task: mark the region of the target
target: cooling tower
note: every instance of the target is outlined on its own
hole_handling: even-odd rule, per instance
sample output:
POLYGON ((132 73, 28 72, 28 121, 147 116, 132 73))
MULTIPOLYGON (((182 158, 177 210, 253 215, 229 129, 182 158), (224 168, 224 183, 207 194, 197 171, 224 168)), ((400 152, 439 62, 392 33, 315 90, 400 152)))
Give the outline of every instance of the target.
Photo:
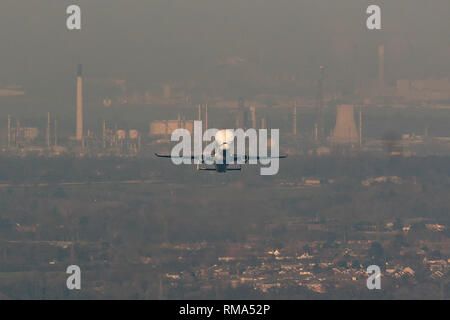
POLYGON ((337 111, 336 124, 331 137, 330 136, 330 141, 337 144, 356 143, 359 141, 359 136, 358 131, 356 127, 354 116, 354 105, 337 105, 337 111))
POLYGON ((82 140, 83 138, 83 105, 82 86, 82 64, 78 65, 77 80, 77 100, 76 121, 76 139, 78 140, 82 140))

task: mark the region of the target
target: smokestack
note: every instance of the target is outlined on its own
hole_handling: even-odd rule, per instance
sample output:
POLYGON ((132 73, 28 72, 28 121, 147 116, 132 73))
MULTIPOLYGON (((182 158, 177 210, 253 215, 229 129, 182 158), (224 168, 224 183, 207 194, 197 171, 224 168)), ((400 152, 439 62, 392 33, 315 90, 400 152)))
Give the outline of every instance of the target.
POLYGON ((11 141, 11 117, 12 116, 8 115, 8 148, 10 147, 11 141))
POLYGON ((57 120, 55 116, 54 121, 54 144, 56 147, 58 143, 57 134, 57 120))
POLYGON ((202 118, 201 115, 201 105, 199 104, 197 105, 198 109, 198 119, 200 122, 202 118))
POLYGON ((80 142, 83 138, 83 105, 82 84, 82 65, 80 64, 78 65, 77 78, 77 96, 76 125, 76 140, 80 140, 80 142))
POLYGON ((205 131, 209 130, 208 129, 208 104, 206 104, 205 109, 205 131))
POLYGON ((384 50, 384 45, 379 45, 378 50, 378 68, 379 66, 378 75, 378 84, 380 92, 381 93, 383 92, 384 88, 384 50))
POLYGON ((13 129, 13 137, 14 145, 17 146, 17 143, 18 131, 20 128, 20 122, 16 120, 15 121, 15 125, 13 129))
POLYGON ((359 145, 361 149, 362 146, 362 108, 360 105, 359 112, 359 145))
POLYGON ((51 135, 50 128, 50 112, 48 112, 47 117, 47 122, 46 137, 47 147, 50 147, 50 133, 51 135))
POLYGON ((330 140, 335 143, 340 144, 353 143, 357 143, 359 139, 358 134, 355 123, 354 114, 354 105, 338 105, 337 108, 337 113, 336 124, 332 135, 330 140))
POLYGON ((325 135, 324 124, 324 112, 323 108, 324 108, 323 104, 324 98, 324 74, 325 68, 324 66, 320 66, 320 76, 319 80, 318 97, 317 96, 318 104, 318 118, 317 125, 318 129, 317 130, 317 137, 316 141, 320 139, 321 140, 323 139, 325 135))
POLYGON ((252 128, 257 129, 256 116, 256 108, 253 106, 251 106, 250 109, 251 114, 252 128))
POLYGON ((106 120, 103 120, 103 132, 102 136, 103 140, 103 149, 107 148, 106 147, 106 120))
POLYGON ((296 136, 297 134, 297 111, 296 102, 294 103, 293 114, 293 135, 296 136))

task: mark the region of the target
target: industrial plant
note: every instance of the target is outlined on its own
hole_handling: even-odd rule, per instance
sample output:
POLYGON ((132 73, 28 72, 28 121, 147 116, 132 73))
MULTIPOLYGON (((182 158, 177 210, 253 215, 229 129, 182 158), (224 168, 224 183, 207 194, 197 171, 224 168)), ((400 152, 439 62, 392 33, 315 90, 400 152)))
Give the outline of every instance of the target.
MULTIPOLYGON (((73 1, 71 14, 66 1, 0 1, 0 5, 0 38, 2 45, 0 64, 0 299, 67 300, 133 299, 190 301, 195 300, 260 300, 276 308, 273 299, 375 300, 450 299, 450 36, 450 1, 399 0, 371 2, 371 9, 380 7, 381 21, 368 27, 378 14, 368 12, 367 1, 200 1, 73 1), (214 151, 206 134, 207 129, 216 129, 214 151), (81 271, 81 286, 74 286, 77 269, 81 271), (77 18, 80 28, 67 28, 77 18)), ((168 311, 163 309, 165 319, 189 317, 168 311)))
MULTIPOLYGON (((342 97, 330 91, 327 81, 327 68, 323 66, 318 67, 318 78, 315 86, 316 96, 310 99, 299 96, 289 99, 282 97, 271 97, 271 104, 263 103, 268 97, 248 99, 240 98, 233 101, 210 97, 208 103, 193 104, 189 96, 182 96, 183 88, 179 85, 163 83, 161 95, 145 93, 149 100, 140 102, 145 104, 153 103, 150 97, 157 97, 156 103, 170 100, 171 108, 164 104, 152 107, 153 111, 163 107, 166 113, 172 113, 176 118, 148 118, 144 127, 145 119, 140 119, 139 128, 134 128, 123 122, 115 123, 113 119, 105 119, 112 109, 123 110, 140 96, 135 90, 132 96, 127 96, 126 80, 88 80, 91 92, 101 83, 115 86, 120 82, 120 89, 116 98, 100 97, 101 105, 95 105, 84 97, 83 67, 80 63, 77 68, 76 78, 75 125, 75 131, 72 135, 64 128, 59 128, 57 117, 48 111, 46 115, 46 123, 41 126, 22 126, 21 119, 13 115, 8 115, 7 132, 7 145, 3 148, 4 152, 25 156, 29 154, 47 155, 52 157, 67 154, 84 157, 120 156, 131 157, 152 155, 154 149, 169 147, 171 134, 174 130, 182 128, 192 132, 194 120, 204 120, 204 130, 211 125, 230 128, 281 128, 282 146, 288 154, 325 156, 335 154, 352 154, 364 152, 385 152, 385 145, 393 140, 386 141, 386 129, 381 129, 378 133, 373 127, 373 120, 369 117, 374 111, 386 109, 385 104, 390 101, 391 109, 407 110, 407 105, 415 104, 422 108, 446 109, 446 105, 433 103, 432 101, 445 101, 450 88, 449 79, 397 80, 396 87, 391 88, 386 85, 384 80, 385 58, 385 47, 382 43, 377 50, 378 62, 377 91, 365 92, 364 88, 355 89, 355 94, 350 97, 342 97), (86 105, 95 106, 105 117, 94 127, 86 129, 86 118, 90 118, 89 110, 84 109, 86 105), (369 125, 370 130, 363 127, 365 120, 369 125)), ((408 156, 425 152, 449 152, 448 138, 444 136, 431 136, 426 132, 398 132, 395 143, 398 147, 394 153, 408 156), (414 136, 414 144, 410 138, 414 136)))

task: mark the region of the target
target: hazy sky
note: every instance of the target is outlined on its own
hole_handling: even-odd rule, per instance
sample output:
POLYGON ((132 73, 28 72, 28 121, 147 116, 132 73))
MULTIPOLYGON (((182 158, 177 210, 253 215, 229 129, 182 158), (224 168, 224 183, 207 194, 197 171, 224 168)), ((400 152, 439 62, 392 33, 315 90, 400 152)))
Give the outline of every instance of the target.
POLYGON ((217 60, 238 56, 255 63, 263 61, 264 69, 271 72, 286 72, 294 74, 301 79, 316 78, 319 64, 328 65, 335 78, 353 71, 354 62, 358 61, 363 76, 372 77, 376 66, 376 45, 382 40, 386 45, 387 78, 405 77, 450 76, 450 0, 397 0, 393 1, 327 0, 98 0, 81 1, 42 0, 0 0, 0 86, 16 81, 29 87, 56 86, 67 82, 71 85, 78 61, 83 63, 87 74, 93 77, 113 76, 124 77, 143 83, 206 78, 217 69, 217 60), (68 31, 65 25, 66 7, 70 4, 80 4, 82 11, 82 31, 68 31), (367 4, 379 4, 382 9, 382 31, 368 31, 365 26, 367 4))

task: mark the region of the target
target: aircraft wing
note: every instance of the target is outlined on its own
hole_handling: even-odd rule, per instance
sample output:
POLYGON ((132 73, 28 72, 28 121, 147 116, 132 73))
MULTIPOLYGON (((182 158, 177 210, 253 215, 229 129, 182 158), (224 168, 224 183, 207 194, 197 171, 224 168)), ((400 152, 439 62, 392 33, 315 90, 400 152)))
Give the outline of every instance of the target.
POLYGON ((160 158, 166 158, 170 159, 174 158, 179 159, 185 159, 196 160, 200 162, 198 163, 205 163, 205 161, 208 163, 214 163, 215 159, 216 158, 208 156, 202 155, 198 155, 184 156, 172 157, 172 155, 166 155, 155 153, 155 157, 156 156, 160 158))
POLYGON ((249 156, 243 155, 239 155, 241 156, 235 155, 234 157, 234 161, 236 162, 241 161, 239 162, 245 163, 247 161, 248 157, 249 156))
POLYGON ((155 157, 156 156, 160 158, 167 158, 172 159, 170 158, 182 159, 186 159, 197 160, 202 158, 202 156, 200 155, 193 155, 188 157, 186 156, 182 156, 174 157, 171 155, 166 155, 155 153, 155 157))
POLYGON ((277 158, 282 159, 287 158, 287 155, 280 155, 275 157, 273 156, 263 156, 265 157, 258 156, 254 157, 246 156, 246 161, 248 162, 250 160, 259 160, 263 159, 264 160, 269 159, 273 159, 277 158))

